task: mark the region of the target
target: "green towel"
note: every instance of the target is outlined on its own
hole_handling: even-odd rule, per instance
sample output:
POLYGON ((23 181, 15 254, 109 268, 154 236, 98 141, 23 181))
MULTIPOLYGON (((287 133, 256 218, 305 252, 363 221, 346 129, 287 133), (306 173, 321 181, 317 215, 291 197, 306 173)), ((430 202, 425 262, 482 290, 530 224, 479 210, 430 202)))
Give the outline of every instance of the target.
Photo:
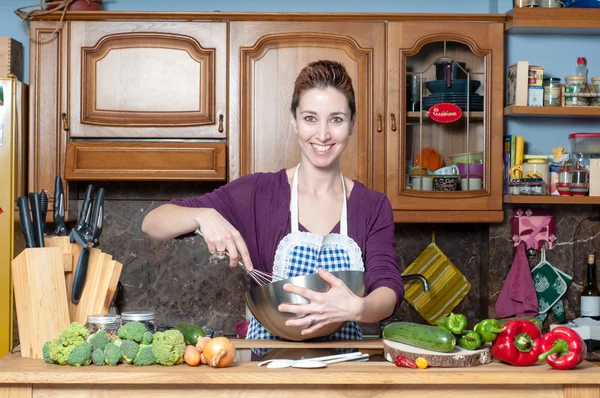
MULTIPOLYGON (((559 323, 563 323, 566 320, 565 315, 563 302, 562 298, 552 307, 552 311, 559 323)), ((560 270, 555 268, 555 269, 568 286, 572 282, 572 277, 560 270)))
POLYGON ((532 271, 532 275, 538 299, 538 313, 545 313, 553 307, 567 291, 567 284, 559 272, 549 263, 545 259, 543 254, 542 256, 542 260, 532 271))

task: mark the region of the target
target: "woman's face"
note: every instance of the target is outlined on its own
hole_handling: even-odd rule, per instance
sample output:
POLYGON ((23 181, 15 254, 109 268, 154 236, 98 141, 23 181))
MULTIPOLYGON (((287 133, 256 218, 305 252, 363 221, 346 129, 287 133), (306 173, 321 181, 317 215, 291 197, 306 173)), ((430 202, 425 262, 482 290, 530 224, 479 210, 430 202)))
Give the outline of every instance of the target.
POLYGON ((348 139, 352 132, 354 122, 351 117, 347 99, 341 92, 334 88, 329 87, 325 89, 315 88, 305 91, 301 96, 296 113, 296 121, 292 116, 292 124, 296 123, 298 140, 303 154, 303 160, 307 160, 317 168, 328 168, 339 164, 340 155, 347 145, 348 139))

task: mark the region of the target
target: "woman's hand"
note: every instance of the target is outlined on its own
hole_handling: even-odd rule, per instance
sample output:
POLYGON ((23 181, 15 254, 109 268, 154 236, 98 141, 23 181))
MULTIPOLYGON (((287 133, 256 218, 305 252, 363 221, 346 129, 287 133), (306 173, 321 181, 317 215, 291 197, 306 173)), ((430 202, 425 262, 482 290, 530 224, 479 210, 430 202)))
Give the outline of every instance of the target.
POLYGON ((197 221, 208 247, 209 252, 214 255, 218 255, 222 256, 226 250, 230 258, 229 267, 236 267, 239 259, 241 258, 245 266, 249 271, 253 270, 253 266, 250 257, 248 249, 239 231, 232 226, 220 213, 213 209, 207 209, 197 221))
POLYGON ((321 293, 305 288, 289 284, 284 285, 283 290, 300 295, 310 301, 311 303, 303 305, 281 304, 278 309, 282 312, 289 312, 299 314, 305 314, 304 317, 286 321, 286 326, 302 326, 306 328, 301 332, 304 335, 312 333, 327 325, 332 323, 354 321, 359 320, 361 316, 363 305, 363 299, 355 294, 345 285, 343 281, 321 268, 318 268, 318 275, 332 287, 327 293, 321 293))

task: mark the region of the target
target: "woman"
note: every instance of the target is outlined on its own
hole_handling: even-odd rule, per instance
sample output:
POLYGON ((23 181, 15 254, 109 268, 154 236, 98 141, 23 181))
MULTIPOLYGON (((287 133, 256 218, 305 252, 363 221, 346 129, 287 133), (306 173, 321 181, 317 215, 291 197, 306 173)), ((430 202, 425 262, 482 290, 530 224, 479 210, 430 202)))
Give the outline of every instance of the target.
MULTIPOLYGON (((310 64, 301 71, 296 80, 291 106, 291 123, 302 152, 300 165, 274 173, 257 173, 240 178, 204 196, 175 201, 156 208, 145 217, 141 229, 154 239, 169 239, 191 233, 199 228, 204 236, 211 254, 229 252, 231 266, 235 266, 239 257, 250 271, 254 268, 285 278, 318 272, 321 278, 333 287, 327 292, 321 293, 288 284, 283 289, 303 296, 311 302, 306 305, 280 305, 279 311, 306 315, 287 321, 287 325, 304 327, 303 334, 310 334, 333 322, 349 322, 330 339, 359 339, 363 337, 357 322, 377 322, 390 316, 403 297, 403 286, 396 261, 393 214, 387 197, 343 176, 340 170, 340 159, 355 125, 356 105, 351 79, 342 64, 331 61, 318 61, 310 64), (359 270, 365 272, 366 297, 358 297, 341 281, 329 272, 342 270, 359 270)), ((276 339, 252 317, 247 337, 251 339, 276 339)))

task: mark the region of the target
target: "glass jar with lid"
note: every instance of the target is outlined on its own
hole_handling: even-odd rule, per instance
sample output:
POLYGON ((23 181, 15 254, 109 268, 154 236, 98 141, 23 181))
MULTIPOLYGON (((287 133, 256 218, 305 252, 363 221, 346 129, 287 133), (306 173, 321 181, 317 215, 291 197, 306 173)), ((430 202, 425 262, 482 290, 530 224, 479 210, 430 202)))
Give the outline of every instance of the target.
POLYGON ((548 77, 543 79, 543 88, 544 92, 543 97, 543 106, 560 106, 560 86, 561 78, 548 77))
POLYGON ((121 319, 119 315, 111 314, 97 314, 93 315, 88 315, 86 319, 86 326, 90 334, 98 331, 99 330, 105 330, 109 334, 113 334, 116 338, 117 330, 121 324, 121 319))
MULTIPOLYGON (((566 76, 565 79, 565 94, 578 94, 584 93, 587 83, 586 77, 582 76, 566 76)), ((565 95, 565 106, 588 106, 588 99, 584 97, 570 97, 565 95)))
POLYGON ((154 333, 157 331, 157 327, 155 323, 155 316, 154 312, 150 311, 130 311, 121 313, 121 326, 129 322, 136 321, 143 323, 147 328, 150 332, 154 333))

